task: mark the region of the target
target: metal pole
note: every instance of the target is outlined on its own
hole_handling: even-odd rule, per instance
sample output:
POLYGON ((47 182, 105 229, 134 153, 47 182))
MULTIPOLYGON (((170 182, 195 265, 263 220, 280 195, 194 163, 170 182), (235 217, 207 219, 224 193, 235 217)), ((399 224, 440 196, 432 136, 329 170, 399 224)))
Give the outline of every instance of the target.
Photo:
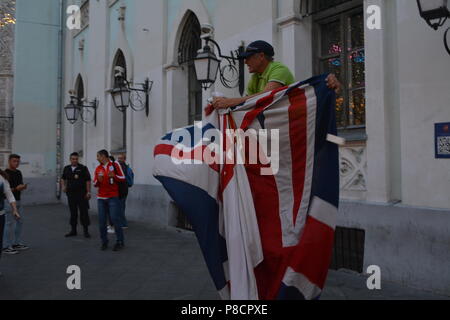
MULTIPOLYGON (((245 91, 245 63, 244 59, 240 59, 239 62, 239 91, 241 96, 243 96, 245 91)), ((241 45, 238 50, 240 55, 242 53, 245 51, 245 45, 243 41, 241 44, 241 45)))
POLYGON ((62 109, 61 109, 64 104, 64 98, 62 93, 63 91, 63 45, 64 33, 63 29, 64 21, 64 0, 59 0, 60 12, 60 22, 58 36, 58 81, 57 104, 57 114, 56 133, 57 137, 56 148, 56 197, 59 201, 61 198, 61 193, 60 178, 62 171, 62 137, 63 133, 62 122, 62 109))

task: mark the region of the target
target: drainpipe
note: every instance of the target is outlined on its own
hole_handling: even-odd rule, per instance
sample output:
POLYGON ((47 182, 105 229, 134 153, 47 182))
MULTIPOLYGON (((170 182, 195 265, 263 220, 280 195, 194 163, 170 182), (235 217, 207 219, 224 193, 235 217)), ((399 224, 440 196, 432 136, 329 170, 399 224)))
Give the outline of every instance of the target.
POLYGON ((60 179, 62 172, 62 138, 63 134, 62 121, 62 106, 64 105, 63 84, 63 66, 64 42, 64 29, 63 31, 65 13, 64 6, 64 0, 59 0, 60 12, 60 22, 58 36, 58 81, 57 104, 57 111, 56 134, 57 139, 56 144, 56 197, 59 201, 61 198, 61 194, 60 179))

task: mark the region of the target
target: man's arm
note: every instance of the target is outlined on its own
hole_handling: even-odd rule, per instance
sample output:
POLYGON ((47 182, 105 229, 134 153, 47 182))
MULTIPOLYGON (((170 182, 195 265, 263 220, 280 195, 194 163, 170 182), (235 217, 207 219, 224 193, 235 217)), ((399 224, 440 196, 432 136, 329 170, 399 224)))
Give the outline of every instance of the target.
POLYGON ((265 88, 262 92, 251 95, 245 97, 237 98, 226 98, 222 97, 216 98, 213 101, 213 107, 217 109, 224 109, 236 106, 241 104, 254 97, 262 94, 268 92, 270 92, 284 86, 281 83, 277 82, 269 82, 265 88))
POLYGON ((98 176, 98 171, 99 170, 95 169, 94 174, 94 178, 93 183, 95 188, 96 186, 96 189, 99 185, 98 182, 100 181, 98 180, 103 180, 103 178, 100 179, 98 176))
POLYGON ((23 180, 23 176, 21 172, 19 170, 20 184, 20 190, 21 188, 20 192, 21 191, 27 190, 28 186, 25 184, 24 184, 23 180))
POLYGON ((335 90, 336 93, 339 94, 342 88, 342 85, 336 77, 335 74, 330 74, 327 78, 326 80, 328 88, 335 90))
POLYGON ((65 193, 67 192, 66 185, 66 171, 64 168, 63 173, 63 174, 60 180, 60 184, 61 190, 65 193))
POLYGON ((86 193, 86 198, 89 199, 91 198, 91 182, 92 182, 90 173, 88 168, 86 167, 85 167, 86 185, 87 195, 86 193))
MULTIPOLYGON (((266 87, 262 92, 240 98, 228 98, 222 97, 214 98, 213 103, 213 107, 216 109, 225 109, 233 107, 241 104, 254 97, 277 89, 283 87, 282 83, 276 82, 269 82, 266 87)), ((330 74, 326 79, 327 85, 330 89, 335 90, 338 94, 341 90, 342 86, 341 84, 334 74, 330 74)))
POLYGON ((63 179, 61 179, 60 182, 60 186, 63 192, 66 193, 67 189, 66 188, 66 181, 63 179))
POLYGON ((119 183, 127 181, 126 180, 126 178, 121 166, 119 163, 116 162, 112 164, 115 168, 114 172, 114 176, 113 177, 115 181, 119 183))
MULTIPOLYGON (((24 185, 23 182, 23 177, 20 171, 18 171, 18 177, 17 186, 13 188, 11 186, 11 191, 14 192, 19 192, 23 191, 27 189, 27 185, 24 185)), ((7 181, 10 183, 11 183, 11 181, 7 181)))
POLYGON ((14 215, 16 219, 20 219, 20 216, 17 210, 16 201, 16 200, 12 192, 12 190, 9 183, 6 179, 2 179, 5 181, 3 183, 4 187, 4 191, 3 189, 4 195, 10 204, 13 210, 13 215, 14 215))

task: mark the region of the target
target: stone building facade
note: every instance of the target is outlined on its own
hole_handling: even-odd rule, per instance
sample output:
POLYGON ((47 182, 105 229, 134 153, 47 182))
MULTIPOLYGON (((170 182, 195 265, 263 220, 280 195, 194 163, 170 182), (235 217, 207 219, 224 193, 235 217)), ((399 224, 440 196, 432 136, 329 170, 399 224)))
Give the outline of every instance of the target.
MULTIPOLYGON (((96 152, 101 149, 127 153, 128 159, 136 174, 135 185, 130 192, 127 212, 129 219, 175 226, 177 212, 163 188, 152 176, 153 147, 166 132, 201 118, 201 107, 215 90, 229 96, 239 96, 238 88, 228 89, 218 81, 209 91, 202 91, 195 79, 191 59, 200 45, 201 25, 214 26, 214 37, 225 53, 236 50, 241 44, 261 39, 272 43, 276 49, 276 59, 287 64, 299 81, 321 72, 335 72, 344 84, 344 90, 337 102, 339 134, 347 139, 347 144, 341 148, 341 203, 334 260, 334 266, 365 272, 370 265, 380 266, 383 279, 442 293, 450 293, 450 198, 448 193, 450 181, 449 160, 435 158, 434 124, 450 121, 449 92, 450 62, 442 43, 442 31, 433 31, 420 17, 416 2, 409 0, 92 0, 68 0, 59 8, 57 1, 39 0, 55 12, 65 12, 68 5, 77 4, 81 9, 81 29, 69 31, 65 27, 66 19, 48 18, 50 25, 64 25, 63 57, 58 60, 57 33, 32 33, 28 40, 36 47, 46 48, 39 57, 40 65, 30 66, 21 46, 22 62, 16 85, 29 89, 31 68, 47 81, 31 82, 51 100, 38 99, 40 111, 45 111, 47 128, 32 127, 46 136, 45 143, 16 138, 14 146, 22 149, 30 160, 37 163, 36 181, 44 182, 49 193, 55 188, 54 179, 73 151, 80 152, 91 172, 96 166, 96 152), (114 108, 109 92, 114 86, 114 69, 117 65, 125 68, 128 81, 136 85, 148 78, 153 81, 149 115, 131 110, 120 112, 114 108), (71 124, 64 119, 63 107, 70 102, 69 89, 88 101, 98 99, 97 122, 71 124), (367 25, 371 5, 380 9, 381 29, 370 29, 367 25), (63 64, 61 99, 57 99, 58 76, 57 63, 63 64), (56 140, 54 132, 61 133, 62 141, 56 140)), ((24 116, 37 109, 29 105, 36 101, 27 91, 19 95, 16 90, 16 104, 22 114, 20 126, 25 130, 31 125, 24 116)), ((39 12, 30 1, 18 0, 24 12, 30 16, 39 12)), ((21 34, 31 31, 23 27, 21 34)), ((97 208, 93 199, 91 208, 97 208)))
POLYGON ((7 158, 11 152, 12 146, 13 114, 14 109, 13 104, 14 72, 14 43, 15 9, 15 0, 0 1, 0 168, 4 168, 7 164, 7 158))

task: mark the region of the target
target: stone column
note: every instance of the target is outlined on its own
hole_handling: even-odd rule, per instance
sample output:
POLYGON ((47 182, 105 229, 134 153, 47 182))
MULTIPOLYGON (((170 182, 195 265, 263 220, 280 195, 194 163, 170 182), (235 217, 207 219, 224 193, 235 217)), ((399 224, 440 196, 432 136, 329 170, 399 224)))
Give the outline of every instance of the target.
POLYGON ((378 202, 385 203, 391 201, 390 170, 390 153, 389 146, 391 142, 388 123, 389 115, 389 106, 386 96, 386 82, 387 70, 386 65, 388 57, 386 55, 386 32, 385 28, 386 24, 386 3, 382 0, 366 0, 364 3, 365 15, 365 22, 368 18, 367 11, 368 6, 375 5, 381 9, 382 25, 382 30, 365 28, 366 68, 366 97, 367 133, 368 137, 367 144, 367 191, 367 200, 371 202, 378 202))
POLYGON ((312 75, 312 37, 312 25, 311 18, 303 18, 300 14, 300 0, 278 0, 277 8, 278 12, 277 24, 279 31, 279 40, 280 48, 276 48, 277 53, 277 59, 287 65, 291 70, 297 80, 306 79, 312 75))

